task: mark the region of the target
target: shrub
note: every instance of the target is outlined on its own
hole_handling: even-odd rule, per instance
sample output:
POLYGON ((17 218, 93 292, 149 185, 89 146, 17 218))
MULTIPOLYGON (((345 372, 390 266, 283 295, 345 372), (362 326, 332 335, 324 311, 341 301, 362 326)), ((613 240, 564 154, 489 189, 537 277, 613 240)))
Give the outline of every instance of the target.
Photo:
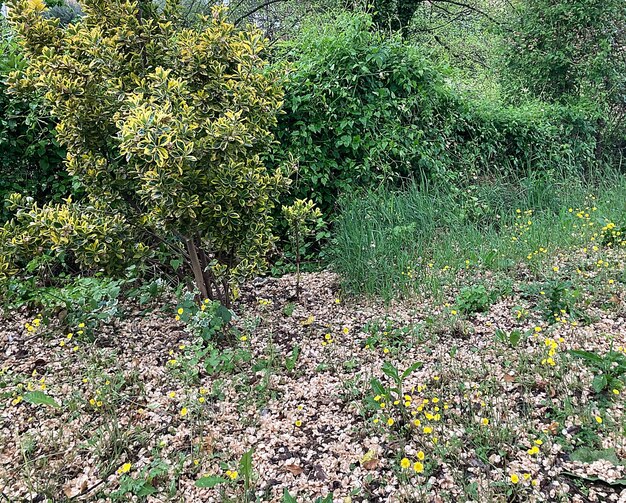
POLYGON ((626 59, 623 52, 626 41, 626 11, 622 0, 527 0, 521 3, 512 24, 513 30, 507 32, 508 44, 506 55, 509 83, 518 82, 522 89, 552 99, 585 97, 597 100, 604 96, 615 102, 623 101, 626 94, 626 59))
MULTIPOLYGON (((434 87, 441 84, 441 76, 415 51, 393 37, 388 38, 373 30, 371 18, 364 14, 343 14, 338 16, 336 21, 307 24, 297 38, 283 46, 283 58, 291 64, 286 80, 284 113, 279 119, 277 137, 281 142, 283 155, 291 154, 299 160, 298 184, 293 195, 298 198, 312 197, 326 211, 332 208, 338 191, 343 191, 355 184, 369 185, 379 183, 411 172, 413 166, 429 164, 427 160, 419 156, 418 144, 424 151, 425 133, 414 116, 418 109, 421 116, 429 116, 433 106, 430 94, 435 97, 434 87)), ((434 149, 445 147, 442 138, 434 149)))
POLYGON ((63 203, 45 205, 41 207, 31 198, 13 194, 9 199, 9 208, 15 215, 13 219, 0 228, 0 277, 16 274, 20 271, 37 272, 45 281, 66 270, 76 272, 80 270, 91 273, 102 270, 109 274, 120 273, 129 259, 141 257, 147 253, 146 247, 141 243, 133 243, 131 230, 126 220, 119 214, 110 215, 93 207, 74 203, 69 198, 63 203))
POLYGON ((278 119, 277 136, 282 144, 274 162, 292 157, 299 158, 298 180, 293 194, 295 198, 313 198, 327 215, 333 210, 337 193, 349 191, 355 186, 374 186, 387 182, 398 183, 407 178, 435 180, 460 190, 472 177, 488 173, 517 174, 522 170, 572 169, 580 173, 595 161, 596 133, 596 115, 583 107, 575 108, 538 102, 514 106, 461 94, 447 84, 445 67, 432 63, 417 50, 393 36, 388 37, 372 29, 372 19, 365 14, 342 14, 332 20, 307 24, 298 38, 283 45, 283 58, 289 62, 285 85, 285 113, 278 119))
POLYGON ((59 140, 67 149, 67 169, 80 180, 96 213, 107 214, 138 236, 148 236, 157 243, 165 243, 193 274, 201 297, 229 302, 237 280, 263 269, 266 255, 273 242, 270 211, 285 181, 280 171, 269 173, 258 156, 274 141, 269 129, 274 125, 282 94, 273 74, 264 70, 264 41, 256 30, 238 31, 225 20, 223 9, 216 8, 191 28, 183 28, 173 3, 162 8, 144 1, 111 4, 90 0, 80 3, 86 17, 61 30, 56 19, 45 19, 45 7, 41 1, 15 1, 10 8, 10 21, 16 29, 30 65, 20 74, 11 74, 11 86, 18 91, 35 87, 44 90, 46 102, 59 122, 56 129, 59 140))
POLYGON ((623 0, 526 0, 515 11, 505 37, 508 41, 504 53, 504 61, 506 69, 504 84, 516 98, 531 96, 562 103, 584 101, 592 103, 601 110, 597 118, 597 156, 621 164, 626 153, 626 136, 623 125, 626 117, 626 12, 623 0))
MULTIPOLYGON (((71 180, 62 167, 63 150, 56 141, 53 134, 53 124, 47 119, 39 98, 34 92, 21 96, 10 94, 4 82, 9 72, 25 67, 25 62, 15 41, 3 18, 0 15, 0 202, 11 192, 21 192, 34 198, 39 202, 50 200, 59 201, 71 192, 71 180)), ((4 221, 10 216, 0 203, 0 222, 4 221)))

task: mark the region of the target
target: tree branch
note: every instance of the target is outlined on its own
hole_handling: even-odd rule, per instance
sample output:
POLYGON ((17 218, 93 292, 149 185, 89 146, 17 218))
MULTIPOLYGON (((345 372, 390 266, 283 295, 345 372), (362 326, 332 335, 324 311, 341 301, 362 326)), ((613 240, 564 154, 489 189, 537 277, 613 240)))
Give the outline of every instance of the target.
POLYGON ((243 15, 242 15, 234 21, 234 25, 237 26, 244 20, 255 13, 264 8, 276 3, 290 1, 288 0, 268 0, 263 3, 255 7, 255 8, 243 15))
POLYGON ((495 24, 499 25, 503 24, 485 12, 478 8, 468 4, 459 1, 453 0, 433 0, 433 4, 440 2, 454 5, 465 8, 469 10, 477 13, 481 15, 495 24))

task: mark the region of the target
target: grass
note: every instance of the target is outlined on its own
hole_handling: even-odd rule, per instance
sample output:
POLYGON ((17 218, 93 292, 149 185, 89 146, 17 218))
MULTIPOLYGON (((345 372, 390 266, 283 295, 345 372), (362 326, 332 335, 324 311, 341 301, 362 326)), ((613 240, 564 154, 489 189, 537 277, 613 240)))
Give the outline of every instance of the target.
POLYGON ((623 223, 626 215, 626 180, 617 172, 605 172, 600 180, 589 182, 567 177, 555 180, 547 176, 534 176, 510 182, 488 180, 466 189, 455 191, 412 185, 402 192, 383 188, 363 193, 360 197, 347 197, 342 200, 330 254, 335 270, 342 276, 345 288, 351 293, 382 297, 387 300, 400 296, 406 297, 418 293, 441 295, 441 284, 463 269, 478 267, 495 271, 509 271, 522 262, 527 262, 532 270, 546 266, 543 258, 576 245, 609 221, 623 223), (593 221, 596 227, 583 228, 581 221, 593 221), (581 210, 584 214, 582 219, 577 216, 581 210))

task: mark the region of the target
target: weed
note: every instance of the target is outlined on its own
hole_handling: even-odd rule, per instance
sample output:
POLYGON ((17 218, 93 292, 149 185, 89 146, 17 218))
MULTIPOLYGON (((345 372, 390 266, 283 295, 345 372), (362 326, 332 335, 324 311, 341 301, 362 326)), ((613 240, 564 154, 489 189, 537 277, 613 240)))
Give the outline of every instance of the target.
POLYGON ((456 300, 456 304, 460 312, 468 314, 487 311, 494 300, 494 295, 489 293, 484 285, 474 285, 462 288, 456 300))
POLYGON ((611 350, 603 356, 591 351, 577 350, 570 350, 569 354, 582 360, 593 369, 596 374, 593 379, 592 384, 593 389, 597 394, 609 390, 618 396, 625 385, 623 376, 626 376, 626 355, 618 351, 611 350))

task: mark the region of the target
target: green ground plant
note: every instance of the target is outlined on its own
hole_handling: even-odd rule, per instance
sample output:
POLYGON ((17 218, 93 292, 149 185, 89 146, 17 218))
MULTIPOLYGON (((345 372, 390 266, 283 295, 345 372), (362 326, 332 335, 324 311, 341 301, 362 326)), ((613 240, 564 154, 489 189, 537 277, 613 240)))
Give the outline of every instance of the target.
POLYGON ((593 390, 597 393, 608 391, 618 395, 625 386, 626 366, 626 355, 618 351, 610 351, 604 355, 600 355, 594 352, 582 350, 571 350, 569 354, 584 361, 595 373, 592 383, 593 390))

